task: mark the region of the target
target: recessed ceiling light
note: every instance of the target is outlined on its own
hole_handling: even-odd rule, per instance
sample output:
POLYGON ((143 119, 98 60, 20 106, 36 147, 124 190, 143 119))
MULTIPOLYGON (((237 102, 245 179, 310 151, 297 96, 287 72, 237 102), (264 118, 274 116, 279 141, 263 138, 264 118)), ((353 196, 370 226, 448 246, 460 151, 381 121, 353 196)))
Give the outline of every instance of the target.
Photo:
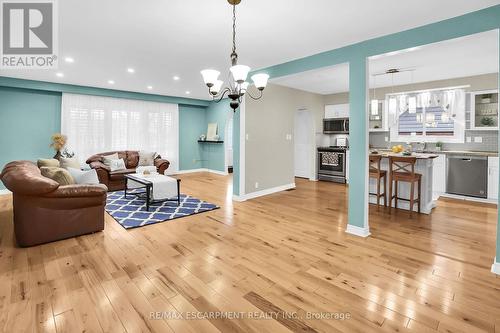
POLYGON ((74 63, 74 58, 70 57, 65 57, 65 62, 70 63, 74 63))
POLYGON ((135 69, 131 68, 127 68, 127 72, 131 73, 135 73, 135 69))
POLYGON ((108 80, 108 83, 112 85, 116 83, 115 82, 114 80, 108 80))
POLYGON ((57 72, 56 75, 58 77, 64 77, 64 74, 61 72, 57 72))
POLYGON ((148 91, 149 90, 152 90, 153 88, 153 86, 147 86, 148 91))
POLYGON ((173 76, 173 80, 177 81, 181 79, 180 78, 179 76, 173 76))
POLYGON ((192 92, 189 91, 184 92, 188 95, 192 92))

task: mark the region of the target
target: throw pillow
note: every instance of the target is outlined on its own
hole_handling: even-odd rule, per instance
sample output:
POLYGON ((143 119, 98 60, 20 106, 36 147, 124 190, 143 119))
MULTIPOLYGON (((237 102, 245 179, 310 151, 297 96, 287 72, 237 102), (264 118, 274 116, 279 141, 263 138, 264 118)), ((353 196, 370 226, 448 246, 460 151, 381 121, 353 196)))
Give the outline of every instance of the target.
POLYGON ((60 167, 60 163, 59 160, 55 159, 38 159, 37 164, 38 168, 45 167, 60 167))
POLYGON ((73 178, 69 172, 65 169, 57 167, 42 167, 40 169, 42 176, 49 178, 55 181, 61 185, 70 185, 75 184, 75 182, 73 178))
POLYGON ((156 152, 153 152, 139 151, 139 161, 138 165, 141 166, 153 166, 154 164, 154 158, 156 154, 156 152))
POLYGON ((71 175, 75 181, 76 184, 99 184, 99 182, 96 170, 94 169, 87 170, 83 171, 79 169, 69 167, 67 170, 71 175))
POLYGON ((60 167, 65 169, 72 168, 76 169, 80 169, 80 163, 77 158, 67 158, 61 157, 60 160, 60 167))
POLYGON ((112 160, 110 164, 110 168, 111 172, 122 170, 125 170, 126 168, 124 159, 114 159, 116 160, 112 160))
POLYGON ((102 156, 102 160, 105 165, 109 167, 111 165, 111 161, 119 159, 118 154, 119 153, 114 153, 114 154, 102 156))

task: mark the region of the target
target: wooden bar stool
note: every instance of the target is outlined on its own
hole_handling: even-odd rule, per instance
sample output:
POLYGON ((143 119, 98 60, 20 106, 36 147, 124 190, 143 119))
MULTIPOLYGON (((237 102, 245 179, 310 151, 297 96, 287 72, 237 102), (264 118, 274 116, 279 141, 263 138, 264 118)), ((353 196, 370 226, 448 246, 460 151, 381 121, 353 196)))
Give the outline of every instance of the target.
POLYGON ((369 177, 376 179, 377 183, 377 193, 368 193, 371 195, 375 195, 377 198, 377 206, 380 207, 380 198, 383 197, 384 201, 384 207, 388 206, 387 205, 387 173, 385 170, 381 170, 381 155, 369 155, 369 177), (381 192, 381 180, 383 180, 384 188, 383 194, 381 192))
POLYGON ((422 177, 421 174, 415 173, 416 157, 403 157, 389 156, 389 194, 390 192, 389 201, 389 207, 392 207, 392 199, 395 199, 395 208, 397 208, 398 200, 408 201, 410 205, 410 217, 412 217, 413 209, 415 204, 418 204, 418 213, 421 213, 420 201, 421 197, 421 181, 422 177), (410 197, 409 199, 398 197, 398 186, 399 182, 405 182, 410 183, 410 197), (418 198, 415 198, 415 183, 418 183, 418 198), (393 181, 395 186, 395 193, 393 196, 393 181))

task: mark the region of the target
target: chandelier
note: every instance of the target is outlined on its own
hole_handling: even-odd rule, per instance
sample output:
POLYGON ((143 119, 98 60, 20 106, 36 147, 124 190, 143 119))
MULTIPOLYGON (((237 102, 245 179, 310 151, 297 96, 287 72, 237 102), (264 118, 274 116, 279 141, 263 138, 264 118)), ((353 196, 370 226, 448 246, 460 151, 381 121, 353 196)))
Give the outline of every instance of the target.
POLYGON ((219 71, 212 69, 201 70, 204 81, 208 88, 208 92, 214 101, 219 102, 227 95, 230 100, 230 105, 234 112, 240 105, 245 94, 256 100, 260 99, 267 84, 269 78, 268 74, 262 73, 256 74, 251 77, 253 83, 260 93, 255 98, 248 90, 250 83, 246 81, 251 68, 244 65, 238 64, 238 56, 236 52, 236 7, 242 0, 227 0, 233 7, 233 42, 232 52, 230 56, 232 66, 230 68, 230 74, 228 74, 228 86, 223 88, 222 87, 224 82, 218 79, 220 74, 219 71))

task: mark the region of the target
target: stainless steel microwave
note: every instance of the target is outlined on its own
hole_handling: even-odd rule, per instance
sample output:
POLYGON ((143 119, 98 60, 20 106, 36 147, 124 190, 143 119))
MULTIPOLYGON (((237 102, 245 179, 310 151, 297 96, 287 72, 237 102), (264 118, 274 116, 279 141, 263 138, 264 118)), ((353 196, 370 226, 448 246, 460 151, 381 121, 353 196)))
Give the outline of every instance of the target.
POLYGON ((349 118, 329 118, 323 120, 323 133, 326 134, 348 134, 349 132, 349 118))

